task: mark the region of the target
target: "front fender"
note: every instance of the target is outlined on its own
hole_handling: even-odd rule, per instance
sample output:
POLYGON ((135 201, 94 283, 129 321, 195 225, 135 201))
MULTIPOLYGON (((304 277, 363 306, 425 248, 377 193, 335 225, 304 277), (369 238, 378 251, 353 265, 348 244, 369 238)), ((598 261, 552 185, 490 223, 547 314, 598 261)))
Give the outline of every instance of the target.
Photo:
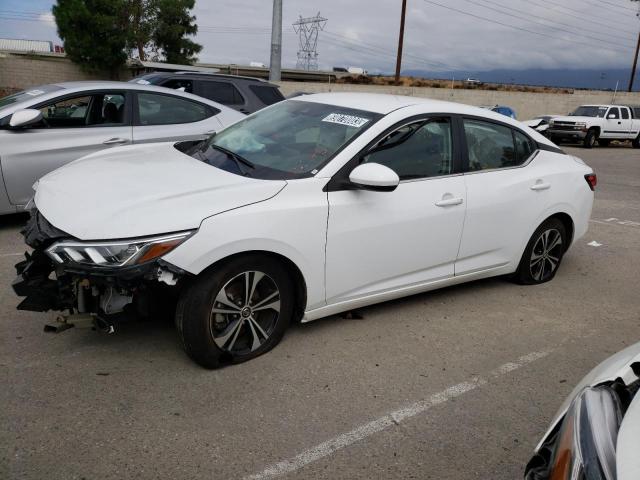
POLYGON ((246 252, 263 251, 281 255, 295 264, 302 274, 307 288, 307 309, 316 308, 325 305, 325 286, 324 282, 326 234, 328 210, 327 195, 321 190, 327 180, 311 178, 292 182, 276 196, 268 200, 225 212, 205 219, 196 234, 165 256, 164 260, 186 271, 197 275, 210 266, 230 256, 246 252))

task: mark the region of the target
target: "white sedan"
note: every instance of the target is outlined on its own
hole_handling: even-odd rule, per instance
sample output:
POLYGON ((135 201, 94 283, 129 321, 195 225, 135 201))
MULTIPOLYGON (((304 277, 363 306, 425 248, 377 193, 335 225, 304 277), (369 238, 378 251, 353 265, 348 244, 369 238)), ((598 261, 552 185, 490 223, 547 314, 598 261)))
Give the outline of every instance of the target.
MULTIPOLYGON (((275 347, 292 321, 308 321, 383 301, 477 279, 508 274, 522 284, 536 284, 552 280, 568 247, 587 231, 597 176, 580 159, 570 156, 536 132, 503 115, 474 107, 419 98, 369 94, 334 93, 300 96, 261 110, 201 143, 166 143, 124 147, 94 154, 45 176, 37 185, 32 218, 25 231, 27 243, 35 249, 27 260, 17 265, 16 294, 26 297, 19 308, 41 311, 66 310, 91 318, 110 331, 119 317, 132 312, 154 315, 154 306, 176 297, 176 324, 187 353, 202 366, 211 367, 248 360, 275 347)), ((62 321, 64 329, 75 322, 73 314, 62 321)))

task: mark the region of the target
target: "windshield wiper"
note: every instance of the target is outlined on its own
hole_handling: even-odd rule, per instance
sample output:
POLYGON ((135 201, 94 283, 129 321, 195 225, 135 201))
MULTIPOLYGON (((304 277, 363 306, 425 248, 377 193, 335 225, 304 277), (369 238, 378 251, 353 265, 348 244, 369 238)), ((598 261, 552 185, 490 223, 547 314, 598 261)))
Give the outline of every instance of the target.
POLYGON ((224 153, 235 162, 242 175, 246 175, 248 173, 240 165, 244 165, 247 167, 251 168, 252 170, 256 168, 254 164, 248 160, 241 156, 231 151, 212 143, 209 146, 220 151, 224 153))

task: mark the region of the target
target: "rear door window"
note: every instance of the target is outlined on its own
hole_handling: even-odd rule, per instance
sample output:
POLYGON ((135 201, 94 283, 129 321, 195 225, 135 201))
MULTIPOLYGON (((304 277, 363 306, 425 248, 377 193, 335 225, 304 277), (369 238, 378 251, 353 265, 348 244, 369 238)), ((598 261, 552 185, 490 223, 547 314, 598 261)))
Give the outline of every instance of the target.
POLYGON ((519 165, 523 163, 532 155, 535 150, 534 144, 527 136, 520 132, 514 130, 514 137, 516 148, 516 163, 519 165))
POLYGON ((204 80, 198 80, 196 86, 196 94, 222 104, 225 105, 240 105, 244 104, 244 99, 236 87, 232 84, 228 82, 224 82, 204 80))
POLYGON ((622 119, 628 119, 630 118, 629 111, 627 108, 621 108, 621 113, 622 119))
POLYGON ((170 95, 164 95, 152 93, 138 93, 138 116, 139 124, 144 126, 153 125, 161 125, 191 123, 201 121, 209 117, 218 112, 208 106, 188 100, 170 95))
POLYGON ((464 127, 467 145, 470 171, 476 171, 496 169, 517 166, 518 162, 515 151, 514 138, 511 128, 493 123, 478 120, 464 119, 464 127))

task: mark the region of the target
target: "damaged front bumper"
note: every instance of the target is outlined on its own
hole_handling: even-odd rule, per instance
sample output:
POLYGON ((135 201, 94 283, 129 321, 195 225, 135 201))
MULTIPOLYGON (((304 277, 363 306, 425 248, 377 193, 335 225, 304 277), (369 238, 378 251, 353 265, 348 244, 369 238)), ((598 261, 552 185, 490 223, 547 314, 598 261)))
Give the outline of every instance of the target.
POLYGON ((16 264, 17 276, 12 284, 15 293, 23 298, 17 309, 44 312, 51 310, 71 314, 90 315, 99 321, 110 325, 117 320, 134 317, 148 317, 167 312, 168 302, 173 302, 189 274, 165 262, 160 258, 142 263, 115 267, 89 265, 71 262, 63 263, 55 262, 45 251, 55 243, 64 240, 74 241, 73 237, 55 228, 37 210, 32 212, 30 220, 22 232, 28 245, 34 250, 25 254, 25 260, 16 264))

